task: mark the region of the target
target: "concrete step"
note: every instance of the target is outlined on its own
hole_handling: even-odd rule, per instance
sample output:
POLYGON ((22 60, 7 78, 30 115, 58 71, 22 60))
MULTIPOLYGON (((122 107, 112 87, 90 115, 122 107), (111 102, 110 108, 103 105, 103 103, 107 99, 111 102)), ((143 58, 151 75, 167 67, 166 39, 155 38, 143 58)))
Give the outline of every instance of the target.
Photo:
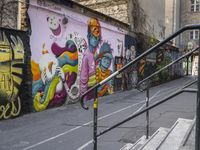
POLYGON ((133 145, 135 146, 131 147, 131 149, 129 150, 139 150, 147 140, 145 135, 144 135, 133 145))
POLYGON ((162 142, 159 147, 159 148, 156 149, 160 150, 178 150, 181 144, 184 139, 185 136, 193 121, 188 119, 179 118, 175 123, 166 137, 162 142))
POLYGON ((132 146, 133 148, 134 144, 130 143, 127 143, 127 144, 123 146, 120 150, 130 150, 132 146))
POLYGON ((169 131, 169 129, 160 127, 145 143, 141 146, 139 150, 153 150, 157 148, 162 142, 167 135, 169 131))
POLYGON ((122 148, 119 150, 181 150, 183 143, 185 143, 186 140, 188 135, 191 131, 194 125, 194 121, 192 120, 187 119, 179 118, 175 123, 170 129, 160 127, 148 140, 146 140, 146 136, 143 136, 134 144, 129 143, 127 144, 122 148))
POLYGON ((146 141, 146 136, 142 136, 140 139, 133 144, 132 143, 128 143, 119 150, 133 150, 131 149, 138 150, 146 141))
POLYGON ((183 139, 182 143, 180 145, 179 150, 194 150, 195 148, 195 133, 196 125, 195 127, 196 123, 196 119, 195 117, 187 132, 183 139))

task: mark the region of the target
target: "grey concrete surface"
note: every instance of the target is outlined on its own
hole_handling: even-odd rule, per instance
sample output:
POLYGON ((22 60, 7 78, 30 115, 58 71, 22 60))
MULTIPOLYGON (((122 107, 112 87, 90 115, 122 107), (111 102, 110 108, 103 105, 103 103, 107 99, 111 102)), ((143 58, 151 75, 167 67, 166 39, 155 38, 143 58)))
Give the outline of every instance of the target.
MULTIPOLYGON (((82 109, 79 103, 71 105, 66 105, 56 108, 47 110, 42 112, 28 114, 17 118, 0 122, 0 150, 75 150, 92 150, 93 148, 92 142, 93 134, 92 119, 93 121, 93 111, 92 107, 87 111, 82 109)), ((145 105, 145 97, 146 93, 135 90, 130 90, 125 92, 121 92, 108 96, 99 99, 100 102, 99 107, 99 119, 98 123, 99 127, 98 131, 103 130, 126 118, 140 109, 145 105)), ((179 117, 189 119, 193 119, 195 113, 196 99, 196 94, 188 93, 184 93, 150 111, 150 134, 152 134, 160 127, 170 128, 179 117)), ((98 150, 116 150, 121 148, 127 143, 133 143, 138 140, 141 136, 145 134, 145 114, 144 114, 126 123, 102 136, 98 139, 98 150)), ((151 104, 157 101, 173 92, 179 87, 192 80, 190 77, 187 77, 176 80, 154 87, 150 89, 151 104)), ((89 105, 93 105, 91 101, 89 105)))
POLYGON ((156 149, 162 142, 167 135, 169 131, 169 130, 168 128, 164 128, 160 127, 152 136, 153 137, 150 137, 148 141, 144 144, 143 149, 143 150, 147 150, 156 149))
POLYGON ((173 129, 169 134, 166 139, 165 139, 163 143, 159 148, 159 150, 178 150, 183 139, 188 130, 192 123, 192 120, 185 119, 181 118, 179 118, 176 123, 174 128, 173 129))

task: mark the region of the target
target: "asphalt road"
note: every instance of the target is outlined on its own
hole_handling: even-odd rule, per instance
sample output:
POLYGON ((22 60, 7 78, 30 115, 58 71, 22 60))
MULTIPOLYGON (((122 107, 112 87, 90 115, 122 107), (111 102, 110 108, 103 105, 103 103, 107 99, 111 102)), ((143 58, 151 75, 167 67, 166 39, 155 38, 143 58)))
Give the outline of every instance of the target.
MULTIPOLYGON (((92 142, 93 130, 92 122, 93 116, 92 102, 89 104, 90 108, 88 111, 82 109, 79 104, 67 105, 37 113, 33 113, 22 116, 15 119, 12 119, 0 122, 0 150, 92 150, 93 146, 92 142)), ((100 103, 99 106, 98 131, 103 130, 119 122, 145 107, 146 93, 135 90, 130 90, 125 92, 121 92, 108 96, 99 99, 100 103)), ((196 106, 196 94, 190 93, 184 93, 150 111, 150 134, 153 134, 160 126, 170 128, 179 117, 190 119, 194 118, 196 106)), ((145 127, 146 123, 144 114, 126 123, 102 136, 98 139, 98 150, 118 150, 127 143, 135 141, 145 134, 145 127)), ((150 89, 150 104, 151 104, 170 94, 188 82, 193 80, 193 78, 187 77, 176 80, 154 87, 150 89)))

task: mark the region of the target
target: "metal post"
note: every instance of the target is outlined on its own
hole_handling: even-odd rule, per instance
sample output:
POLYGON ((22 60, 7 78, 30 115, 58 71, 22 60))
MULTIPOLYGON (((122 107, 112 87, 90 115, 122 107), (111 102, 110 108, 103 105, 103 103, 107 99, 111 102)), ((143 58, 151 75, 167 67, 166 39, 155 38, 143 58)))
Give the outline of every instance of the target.
MULTIPOLYGON (((146 139, 148 139, 149 135, 149 111, 147 111, 146 114, 146 139)), ((149 107, 149 83, 147 80, 147 84, 146 95, 146 107, 149 107)))
POLYGON ((190 59, 191 67, 191 71, 190 72, 192 76, 193 68, 193 55, 191 55, 190 59))
POLYGON ((97 150, 97 128, 98 114, 98 91, 96 87, 95 89, 95 94, 93 107, 94 109, 94 116, 93 120, 94 118, 93 123, 93 138, 94 146, 93 150, 97 150))
MULTIPOLYGON (((196 115, 196 128, 195 143, 195 150, 200 150, 200 141, 199 143, 200 139, 200 47, 199 47, 198 56, 199 56, 198 59, 198 80, 197 85, 198 83, 197 87, 198 85, 197 100, 196 115)), ((199 46, 200 46, 200 29, 199 31, 199 46)))
POLYGON ((189 57, 187 57, 187 67, 186 74, 188 77, 189 72, 188 74, 189 68, 189 57))

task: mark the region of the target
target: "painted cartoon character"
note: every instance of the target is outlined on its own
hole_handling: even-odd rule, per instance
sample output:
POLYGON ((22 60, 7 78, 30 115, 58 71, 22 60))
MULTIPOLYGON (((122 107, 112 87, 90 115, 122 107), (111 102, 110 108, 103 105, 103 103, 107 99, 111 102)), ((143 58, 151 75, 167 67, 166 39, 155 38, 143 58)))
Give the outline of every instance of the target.
POLYGON ((59 17, 52 16, 46 19, 49 25, 49 27, 52 32, 52 37, 54 42, 52 43, 51 47, 52 53, 56 56, 57 60, 58 58, 59 66, 63 68, 66 78, 66 82, 64 82, 64 86, 68 96, 67 97, 67 102, 78 98, 79 94, 79 88, 78 90, 76 89, 77 87, 78 86, 74 85, 76 83, 78 74, 78 68, 80 63, 78 62, 79 54, 82 54, 78 52, 84 48, 80 48, 78 47, 82 46, 82 41, 80 37, 75 34, 70 34, 70 38, 66 36, 67 37, 63 37, 63 35, 65 35, 66 24, 68 23, 68 19, 65 16, 61 19, 57 18, 59 17), (66 40, 65 45, 65 46, 59 42, 64 40, 63 39, 66 40), (72 92, 72 88, 76 90, 74 90, 72 92), (72 86, 73 84, 73 88, 72 86))
POLYGON ((60 18, 60 19, 55 16, 48 16, 47 18, 47 22, 51 31, 52 31, 53 35, 53 37, 57 37, 56 38, 63 36, 64 31, 65 33, 67 22, 68 24, 68 20, 67 17, 63 16, 63 18, 60 18))
POLYGON ((66 93, 63 89, 63 81, 65 81, 65 77, 63 69, 59 66, 59 62, 54 55, 50 54, 49 53, 48 51, 44 49, 45 47, 44 43, 43 45, 43 49, 41 58, 39 62, 39 67, 41 74, 41 78, 37 81, 33 83, 33 89, 32 89, 34 104, 34 108, 36 111, 40 111, 45 109, 49 106, 51 106, 51 103, 57 103, 57 104, 64 100, 65 95, 66 97, 66 93))
MULTIPOLYGON (((101 39, 101 29, 99 21, 95 18, 91 18, 88 23, 88 36, 87 34, 88 42, 88 48, 85 52, 83 58, 81 70, 80 83, 80 92, 81 96, 85 92, 96 83, 96 75, 95 77, 96 68, 94 58, 95 57, 97 48, 101 39)), ((87 100, 89 100, 93 98, 93 92, 91 92, 84 98, 87 100)))
MULTIPOLYGON (((96 76, 97 82, 100 82, 105 79, 110 75, 112 74, 112 71, 109 69, 111 65, 113 57, 112 52, 113 51, 108 43, 103 43, 101 47, 96 61, 97 61, 98 65, 97 69, 96 70, 96 76)), ((106 94, 112 94, 112 86, 113 88, 112 83, 112 81, 110 81, 106 83, 105 84, 98 88, 98 96, 102 96, 106 94)))
POLYGON ((67 38, 68 40, 73 41, 74 41, 75 44, 77 48, 78 52, 78 72, 76 80, 74 84, 70 87, 69 94, 69 102, 73 102, 71 103, 78 101, 79 99, 78 100, 80 93, 80 77, 82 62, 83 58, 83 54, 86 50, 87 48, 87 44, 84 38, 82 38, 82 37, 79 33, 75 32, 74 32, 70 34, 69 34, 67 38))
MULTIPOLYGON (((129 89, 136 86, 138 78, 137 80, 137 65, 133 64, 135 65, 130 66, 124 71, 123 76, 123 89, 129 89)), ((124 65, 125 65, 130 62, 134 60, 136 56, 136 50, 134 45, 130 45, 132 46, 128 46, 130 47, 126 49, 125 54, 124 65)), ((142 64, 140 66, 141 70, 142 68, 142 64)), ((142 62, 142 60, 140 61, 142 62)))

